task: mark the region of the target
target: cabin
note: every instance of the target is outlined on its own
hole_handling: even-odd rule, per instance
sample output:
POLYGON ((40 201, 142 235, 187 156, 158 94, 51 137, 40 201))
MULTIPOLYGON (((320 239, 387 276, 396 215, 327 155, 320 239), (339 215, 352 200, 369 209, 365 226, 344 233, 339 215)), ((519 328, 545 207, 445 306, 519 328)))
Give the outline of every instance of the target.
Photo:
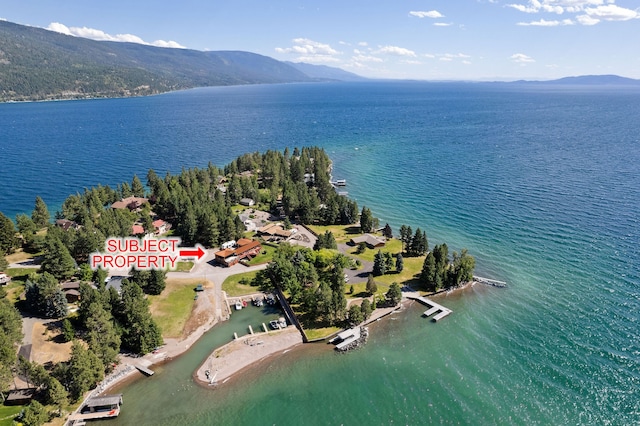
POLYGON ((70 229, 78 230, 81 227, 76 222, 66 219, 58 219, 55 221, 55 225, 61 228, 65 231, 67 231, 70 229))
POLYGON ((352 238, 349 242, 350 245, 355 246, 359 245, 361 243, 365 243, 369 249, 384 247, 387 241, 381 238, 377 237, 370 234, 364 234, 364 235, 352 238))
POLYGON ((255 201, 253 199, 249 198, 243 198, 239 201, 241 205, 250 207, 255 205, 255 201))
POLYGON ((81 297, 80 288, 80 284, 79 280, 74 282, 65 282, 61 284, 62 290, 68 303, 74 303, 79 301, 81 297))
POLYGON ((237 247, 225 249, 219 251, 214 254, 216 262, 224 266, 230 267, 245 259, 250 259, 259 254, 262 248, 260 242, 256 240, 243 239, 237 240, 237 247))

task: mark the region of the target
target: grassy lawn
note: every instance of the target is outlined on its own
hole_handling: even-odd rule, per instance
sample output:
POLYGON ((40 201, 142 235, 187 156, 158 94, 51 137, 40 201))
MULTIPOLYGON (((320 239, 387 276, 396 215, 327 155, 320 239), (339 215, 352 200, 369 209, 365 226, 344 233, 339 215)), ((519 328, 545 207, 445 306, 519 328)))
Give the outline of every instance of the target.
POLYGON ((252 281, 255 276, 257 272, 255 271, 253 272, 249 272, 233 275, 228 277, 222 284, 222 290, 226 292, 227 296, 231 297, 240 296, 257 292, 259 291, 258 287, 252 286, 247 283, 252 281), (246 282, 246 284, 241 283, 241 281, 246 282))
POLYGON ((342 329, 338 327, 333 327, 315 328, 307 329, 305 326, 305 333, 308 339, 310 340, 323 339, 329 336, 342 330, 342 329))
POLYGON ((24 286, 28 277, 28 275, 34 272, 38 272, 38 269, 32 268, 8 268, 5 272, 12 277, 12 281, 4 287, 7 293, 9 299, 16 303, 17 299, 24 290, 24 286))
POLYGON ((17 249, 14 253, 6 256, 6 259, 8 263, 16 263, 25 261, 33 258, 37 256, 42 254, 43 253, 39 253, 33 254, 25 252, 21 249, 17 249))
POLYGON ((351 225, 334 225, 326 226, 312 225, 308 225, 308 228, 314 231, 317 235, 324 234, 327 230, 331 232, 335 239, 338 244, 348 242, 351 238, 360 234, 360 230, 359 226, 351 225))
POLYGON ((150 308, 153 317, 161 328, 163 337, 169 338, 174 337, 180 337, 185 325, 191 314, 195 301, 194 297, 196 293, 194 289, 200 282, 206 286, 211 286, 211 283, 206 283, 201 279, 167 279, 167 284, 165 289, 161 295, 148 297, 151 303, 150 308))
POLYGON ((189 262, 191 261, 187 262, 178 262, 177 265, 176 272, 188 272, 193 268, 194 264, 194 262, 189 262))
POLYGON ((8 406, 0 405, 0 426, 13 426, 13 418, 25 407, 21 406, 8 406))
POLYGON ((262 249, 260 253, 249 262, 247 263, 252 266, 271 262, 274 253, 276 249, 272 247, 266 245, 262 245, 262 249))

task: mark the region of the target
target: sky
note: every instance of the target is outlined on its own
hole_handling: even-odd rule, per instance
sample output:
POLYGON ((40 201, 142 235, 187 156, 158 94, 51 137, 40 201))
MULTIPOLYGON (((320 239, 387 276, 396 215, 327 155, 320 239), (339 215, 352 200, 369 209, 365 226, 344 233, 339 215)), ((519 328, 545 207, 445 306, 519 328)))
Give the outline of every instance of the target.
POLYGON ((108 0, 1 0, 0 19, 98 40, 128 41, 165 47, 201 50, 243 50, 265 55, 280 60, 334 66, 370 78, 438 80, 488 80, 549 79, 578 75, 613 74, 640 79, 640 0, 324 0, 320 1, 288 0, 108 0))

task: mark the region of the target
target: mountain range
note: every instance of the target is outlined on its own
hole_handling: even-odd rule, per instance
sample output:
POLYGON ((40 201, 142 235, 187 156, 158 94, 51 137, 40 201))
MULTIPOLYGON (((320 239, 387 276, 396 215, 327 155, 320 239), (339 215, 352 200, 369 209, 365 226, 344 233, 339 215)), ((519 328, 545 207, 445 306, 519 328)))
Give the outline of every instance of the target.
MULTIPOLYGON (((358 81, 367 79, 339 68, 302 63, 282 62, 266 56, 244 51, 201 51, 186 49, 172 49, 132 43, 97 41, 63 34, 35 27, 21 25, 0 20, 0 101, 20 101, 139 96, 197 87, 231 85, 287 83, 329 81, 358 81)), ((519 81, 516 83, 568 85, 640 85, 640 81, 612 75, 568 77, 549 81, 519 81)))
POLYGON ((134 96, 147 95, 196 87, 230 85, 282 83, 364 79, 340 69, 304 64, 285 63, 266 56, 240 51, 199 51, 187 49, 170 49, 132 43, 97 41, 58 33, 40 28, 0 21, 0 101, 12 101, 134 96))

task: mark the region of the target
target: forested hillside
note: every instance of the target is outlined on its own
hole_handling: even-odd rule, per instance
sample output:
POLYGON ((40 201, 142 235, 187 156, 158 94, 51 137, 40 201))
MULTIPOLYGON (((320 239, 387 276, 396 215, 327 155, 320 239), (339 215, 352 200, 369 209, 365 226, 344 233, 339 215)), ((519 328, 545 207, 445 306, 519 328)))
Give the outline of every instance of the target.
POLYGON ((291 66, 268 57, 248 52, 232 51, 220 51, 204 52, 186 49, 169 49, 131 43, 96 41, 62 34, 38 28, 0 21, 0 101, 10 101, 83 98, 90 97, 119 97, 145 95, 195 87, 210 86, 267 83, 282 83, 312 81, 307 75, 291 66))

